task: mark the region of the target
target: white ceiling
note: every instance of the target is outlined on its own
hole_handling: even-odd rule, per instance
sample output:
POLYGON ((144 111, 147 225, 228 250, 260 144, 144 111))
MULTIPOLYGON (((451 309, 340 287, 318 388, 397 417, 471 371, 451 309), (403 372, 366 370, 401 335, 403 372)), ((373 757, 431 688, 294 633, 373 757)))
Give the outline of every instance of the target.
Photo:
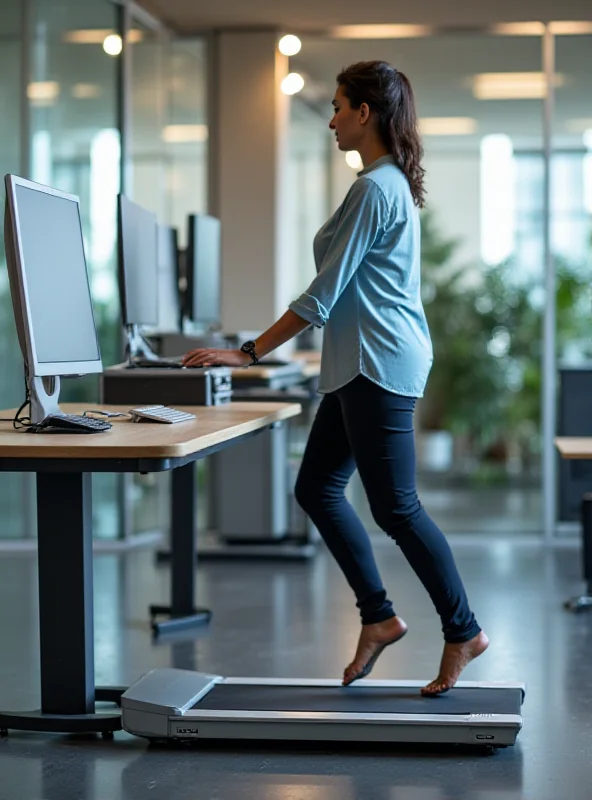
POLYGON ((303 31, 320 31, 334 25, 386 23, 416 23, 442 26, 459 25, 481 25, 504 21, 557 20, 592 20, 592 3, 588 0, 526 0, 496 0, 490 3, 483 0, 416 0, 412 2, 397 0, 271 0, 217 0, 207 3, 194 0, 138 0, 141 5, 178 31, 194 32, 204 28, 226 27, 273 26, 286 30, 303 31))

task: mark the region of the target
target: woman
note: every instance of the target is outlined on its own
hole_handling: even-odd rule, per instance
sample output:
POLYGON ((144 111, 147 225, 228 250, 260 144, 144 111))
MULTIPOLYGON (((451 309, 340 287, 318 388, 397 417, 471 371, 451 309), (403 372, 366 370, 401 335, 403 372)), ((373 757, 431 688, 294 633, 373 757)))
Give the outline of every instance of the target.
POLYGON ((308 289, 270 329, 238 350, 194 350, 186 355, 184 364, 244 366, 266 355, 311 324, 324 327, 320 390, 324 395, 314 421, 296 485, 296 499, 314 522, 354 591, 361 616, 362 628, 355 657, 344 672, 344 686, 369 674, 383 649, 403 638, 408 626, 394 611, 383 586, 366 530, 345 497, 344 489, 357 466, 376 523, 396 541, 429 594, 442 621, 445 644, 438 677, 421 690, 425 696, 435 696, 451 689, 468 663, 487 649, 488 641, 472 613, 446 538, 422 507, 416 494, 413 413, 417 397, 422 397, 432 361, 431 341, 420 296, 420 233, 419 210, 424 204, 424 171, 420 164, 422 153, 412 88, 406 76, 384 62, 362 62, 351 66, 338 75, 331 128, 342 151, 358 150, 364 166, 340 207, 318 232, 313 245, 318 274, 308 289))

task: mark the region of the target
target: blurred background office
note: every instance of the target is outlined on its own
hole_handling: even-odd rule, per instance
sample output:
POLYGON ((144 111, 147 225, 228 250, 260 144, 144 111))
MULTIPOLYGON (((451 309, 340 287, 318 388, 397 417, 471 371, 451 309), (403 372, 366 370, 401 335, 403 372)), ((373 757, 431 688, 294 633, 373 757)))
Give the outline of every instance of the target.
MULTIPOLYGON (((264 34, 277 43, 283 33, 299 33, 302 49, 278 63, 278 70, 302 76, 284 85, 277 111, 285 115, 281 128, 282 190, 277 227, 280 273, 274 290, 277 305, 304 289, 314 273, 311 243, 316 229, 338 205, 360 166, 356 153, 339 153, 328 129, 335 76, 343 65, 362 59, 385 58, 408 74, 416 91, 426 154, 428 206, 424 215, 423 264, 424 295, 437 355, 427 395, 419 408, 418 469, 424 500, 438 521, 451 533, 563 536, 576 531, 557 509, 558 471, 550 440, 557 412, 558 366, 584 368, 590 355, 590 280, 592 269, 592 102, 589 85, 592 56, 592 22, 501 22, 466 31, 452 25, 325 26, 320 32, 281 31, 264 34)), ((241 129, 241 98, 232 121, 232 87, 215 85, 231 46, 209 31, 196 35, 137 5, 103 0, 28 0, 0 5, 0 168, 80 196, 87 258, 105 366, 119 362, 123 351, 117 285, 117 194, 120 190, 178 230, 180 248, 186 245, 188 214, 208 211, 228 216, 230 184, 250 178, 254 205, 258 202, 259 166, 254 152, 229 153, 221 118, 241 129), (224 176, 222 164, 232 164, 234 175, 224 176)), ((34 541, 34 484, 28 475, 5 475, 0 485, 0 548, 17 548, 34 541)), ((22 358, 16 342, 6 271, 0 268, 0 344, 3 362, 0 401, 4 407, 18 406, 23 398, 22 358)), ((130 531, 134 534, 157 532, 166 515, 162 478, 133 478, 130 531)), ((120 488, 114 476, 94 476, 96 538, 116 543, 123 533, 120 488)), ((236 310, 265 294, 270 278, 245 260, 252 296, 231 297, 235 273, 223 269, 224 319, 245 327, 236 310)), ((97 399, 97 380, 91 377, 63 387, 62 399, 97 399)), ((354 480, 350 496, 367 516, 363 494, 354 480)))

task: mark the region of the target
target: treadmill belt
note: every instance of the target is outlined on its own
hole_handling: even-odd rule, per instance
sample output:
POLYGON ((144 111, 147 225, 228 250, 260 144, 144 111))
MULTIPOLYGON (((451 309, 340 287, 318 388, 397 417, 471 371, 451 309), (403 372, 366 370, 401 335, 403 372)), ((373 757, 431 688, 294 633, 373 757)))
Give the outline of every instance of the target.
POLYGON ((425 698, 420 695, 419 688, 403 687, 336 687, 230 684, 217 684, 193 708, 197 710, 288 711, 365 713, 436 714, 521 714, 522 690, 514 688, 456 688, 445 694, 435 698, 425 698))

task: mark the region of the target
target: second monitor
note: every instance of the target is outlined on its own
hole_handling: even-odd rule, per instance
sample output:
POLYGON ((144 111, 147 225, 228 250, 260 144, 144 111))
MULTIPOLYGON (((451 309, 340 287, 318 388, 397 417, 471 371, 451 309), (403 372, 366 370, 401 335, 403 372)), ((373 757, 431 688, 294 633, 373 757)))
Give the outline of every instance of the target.
POLYGON ((219 327, 221 317, 220 294, 221 228, 220 220, 212 216, 200 214, 190 214, 188 218, 188 231, 187 248, 185 252, 185 277, 186 281, 183 305, 184 317, 207 329, 219 327))

